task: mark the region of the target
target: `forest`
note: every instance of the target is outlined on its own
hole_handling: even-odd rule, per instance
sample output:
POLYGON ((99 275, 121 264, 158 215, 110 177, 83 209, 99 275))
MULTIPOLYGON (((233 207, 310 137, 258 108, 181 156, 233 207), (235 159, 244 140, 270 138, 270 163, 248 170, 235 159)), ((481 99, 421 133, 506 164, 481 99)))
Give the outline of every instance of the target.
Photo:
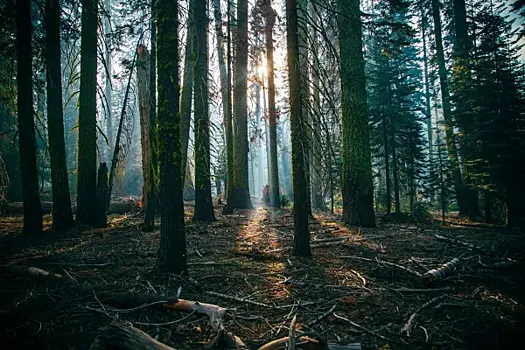
POLYGON ((525 69, 525 0, 4 0, 0 2, 0 224, 0 335, 6 349, 257 349, 261 350, 462 349, 518 349, 525 329, 525 69))

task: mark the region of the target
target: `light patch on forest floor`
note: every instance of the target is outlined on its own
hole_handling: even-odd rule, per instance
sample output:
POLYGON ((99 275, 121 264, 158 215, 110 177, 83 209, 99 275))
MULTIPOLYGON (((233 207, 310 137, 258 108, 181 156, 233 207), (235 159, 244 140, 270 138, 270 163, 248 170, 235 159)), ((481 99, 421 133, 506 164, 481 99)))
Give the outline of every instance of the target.
MULTIPOLYGON (((361 342, 364 349, 391 348, 400 349, 447 348, 462 349, 503 348, 517 339, 525 323, 523 262, 525 237, 518 232, 453 218, 446 227, 437 222, 425 224, 389 219, 372 228, 346 227, 333 215, 317 213, 310 221, 311 242, 337 242, 331 245, 313 248, 311 260, 290 256, 293 239, 293 220, 291 211, 261 207, 224 216, 217 210, 218 221, 208 224, 190 222, 193 206, 186 207, 189 278, 161 273, 155 269, 156 253, 159 242, 159 227, 152 233, 140 232, 141 213, 110 217, 107 229, 79 227, 60 233, 50 231, 30 240, 20 237, 21 217, 0 217, 0 259, 4 269, 11 265, 33 266, 64 276, 58 283, 16 275, 8 271, 2 274, 1 285, 0 321, 4 326, 0 333, 5 341, 18 347, 88 348, 99 329, 111 321, 99 308, 125 296, 135 303, 143 296, 174 296, 182 286, 182 298, 224 306, 231 309, 224 326, 251 345, 288 335, 287 327, 293 316, 297 315, 298 324, 304 326, 335 306, 335 313, 389 339, 385 340, 350 326, 332 313, 315 325, 314 330, 330 341, 361 342), (454 274, 429 286, 417 276, 454 258, 460 258, 462 262, 454 274), (399 334, 411 314, 428 301, 445 293, 446 302, 420 310, 410 337, 399 334), (453 238, 480 246, 480 251, 437 239, 436 234, 453 238), (501 270, 487 268, 506 258, 517 262, 501 270), (254 303, 222 298, 204 291, 212 291, 254 303), (425 289, 436 288, 435 292, 407 292, 407 289, 425 289), (387 262, 404 267, 416 274, 392 265, 387 262)), ((216 336, 207 319, 193 314, 182 322, 164 326, 148 326, 147 323, 166 323, 183 317, 178 312, 150 307, 119 315, 120 319, 129 321, 161 341, 178 349, 201 349, 216 336)), ((134 305, 120 305, 128 309, 134 305)))

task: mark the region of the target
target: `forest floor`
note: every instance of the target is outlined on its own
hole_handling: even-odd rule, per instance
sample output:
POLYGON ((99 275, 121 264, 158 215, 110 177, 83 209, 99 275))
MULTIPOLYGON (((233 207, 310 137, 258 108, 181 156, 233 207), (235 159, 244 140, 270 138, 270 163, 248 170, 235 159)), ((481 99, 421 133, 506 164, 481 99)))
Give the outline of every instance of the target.
MULTIPOLYGON (((191 223, 192 205, 186 204, 189 276, 177 276, 158 272, 155 268, 156 253, 159 243, 159 222, 153 233, 140 232, 142 213, 111 216, 109 228, 99 229, 78 226, 65 232, 50 231, 31 239, 20 237, 22 217, 0 217, 0 264, 3 268, 0 283, 0 337, 6 349, 88 349, 100 330, 116 318, 127 321, 162 342, 178 349, 202 349, 216 336, 207 317, 143 305, 150 295, 162 299, 175 298, 181 286, 181 298, 218 305, 229 308, 224 323, 227 330, 240 337, 253 348, 270 340, 287 336, 292 316, 297 315, 296 327, 311 328, 330 342, 361 343, 364 349, 513 349, 522 348, 525 314, 525 235, 514 231, 451 217, 445 226, 439 222, 415 223, 407 219, 382 218, 376 228, 345 227, 335 216, 316 212, 310 224, 312 244, 322 239, 320 246, 312 249, 313 259, 292 257, 293 219, 290 210, 274 210, 262 207, 224 216, 217 210, 218 221, 210 224, 191 223), (453 259, 460 258, 455 274, 429 286, 420 275, 453 259), (21 267, 35 267, 59 274, 61 278, 31 277, 21 267), (409 335, 401 334, 401 330, 416 310, 432 299, 415 317, 409 335), (472 247, 437 239, 437 234, 476 245, 472 247), (403 288, 435 290, 410 291, 403 288)), ((50 225, 50 217, 46 215, 46 226, 50 225)))

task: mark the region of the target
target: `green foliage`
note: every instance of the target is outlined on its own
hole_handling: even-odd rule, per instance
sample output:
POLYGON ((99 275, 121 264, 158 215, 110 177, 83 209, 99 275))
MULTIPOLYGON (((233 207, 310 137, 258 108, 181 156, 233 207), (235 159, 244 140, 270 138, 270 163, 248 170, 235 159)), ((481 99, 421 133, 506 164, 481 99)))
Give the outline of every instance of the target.
POLYGON ((290 198, 287 194, 282 194, 280 197, 280 202, 281 208, 289 207, 292 204, 290 198))

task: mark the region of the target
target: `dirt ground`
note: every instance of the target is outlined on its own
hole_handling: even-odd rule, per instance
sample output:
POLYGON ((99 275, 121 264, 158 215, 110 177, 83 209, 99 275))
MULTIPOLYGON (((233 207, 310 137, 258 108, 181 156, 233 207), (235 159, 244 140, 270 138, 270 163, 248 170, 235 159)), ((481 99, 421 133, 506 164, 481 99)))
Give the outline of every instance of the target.
POLYGON ((261 207, 254 210, 236 211, 234 215, 224 216, 217 210, 218 222, 203 224, 190 222, 192 207, 187 205, 187 237, 189 276, 168 275, 155 270, 156 252, 159 242, 159 222, 153 233, 140 232, 141 213, 113 216, 107 229, 76 227, 65 232, 48 231, 31 239, 20 237, 22 219, 18 216, 0 218, 0 263, 2 270, 0 285, 0 315, 2 349, 88 349, 93 342, 100 328, 117 319, 128 322, 164 343, 178 349, 203 349, 216 336, 207 317, 164 309, 155 305, 144 307, 144 300, 174 299, 180 286, 181 298, 215 304, 228 308, 224 326, 253 348, 270 340, 289 335, 288 327, 293 316, 297 316, 297 327, 312 329, 330 342, 361 343, 364 349, 522 349, 522 334, 525 329, 525 235, 519 232, 467 221, 452 216, 444 227, 440 222, 415 223, 405 219, 381 218, 377 228, 344 227, 337 217, 316 213, 311 221, 311 241, 331 242, 337 237, 343 239, 338 244, 312 248, 312 259, 292 257, 290 249, 293 241, 293 222, 290 210, 273 210, 261 207), (420 275, 453 259, 460 258, 459 265, 452 275, 428 285, 420 275), (59 274, 62 278, 32 277, 25 273, 27 267, 35 267, 59 274), (415 311, 431 299, 431 304, 421 309, 414 318, 415 323, 408 336, 400 332, 415 311), (437 239, 436 234, 476 245, 472 247, 437 239), (436 290, 410 292, 402 288, 436 290), (233 298, 215 295, 209 291, 219 293, 233 298))

